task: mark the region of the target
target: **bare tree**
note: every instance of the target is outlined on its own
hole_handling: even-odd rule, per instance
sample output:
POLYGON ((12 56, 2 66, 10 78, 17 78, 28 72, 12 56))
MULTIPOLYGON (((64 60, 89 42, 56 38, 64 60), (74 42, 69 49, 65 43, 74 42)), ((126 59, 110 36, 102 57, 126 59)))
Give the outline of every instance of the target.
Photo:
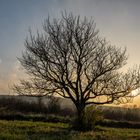
POLYGON ((106 40, 99 37, 98 32, 95 27, 93 20, 88 21, 87 18, 81 19, 80 16, 75 16, 72 14, 62 13, 61 19, 55 19, 51 22, 49 18, 44 22, 43 28, 45 33, 38 33, 35 37, 30 31, 30 37, 26 39, 25 44, 26 50, 22 56, 19 60, 21 64, 27 71, 31 78, 31 81, 21 81, 21 85, 15 85, 14 87, 15 91, 19 94, 34 95, 39 95, 44 96, 50 94, 57 94, 65 98, 69 98, 73 102, 77 109, 78 118, 80 124, 82 120, 82 114, 86 106, 90 104, 100 105, 104 104, 115 103, 125 103, 130 101, 134 96, 132 93, 132 91, 140 87, 140 73, 139 68, 134 68, 125 73, 121 72, 120 68, 122 68, 126 63, 127 57, 126 53, 126 49, 122 49, 115 46, 110 45, 106 40))

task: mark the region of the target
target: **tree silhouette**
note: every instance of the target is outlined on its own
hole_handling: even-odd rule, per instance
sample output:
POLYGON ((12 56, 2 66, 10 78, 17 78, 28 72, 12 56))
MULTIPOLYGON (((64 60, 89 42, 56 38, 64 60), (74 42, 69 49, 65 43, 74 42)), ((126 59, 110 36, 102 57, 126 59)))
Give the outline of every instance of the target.
POLYGON ((125 103, 131 101, 134 96, 132 93, 132 91, 140 87, 140 73, 139 68, 134 68, 131 70, 129 70, 125 73, 121 72, 120 68, 121 68, 125 65, 127 60, 126 49, 122 49, 117 47, 110 44, 104 39, 99 36, 98 30, 96 30, 95 24, 93 20, 87 20, 87 18, 81 19, 80 16, 74 16, 71 12, 70 14, 62 13, 61 19, 55 19, 51 21, 49 17, 44 23, 43 25, 44 33, 37 33, 35 37, 30 31, 30 36, 26 39, 25 44, 26 49, 22 56, 19 60, 21 64, 26 70, 30 77, 30 81, 22 80, 19 85, 14 85, 15 91, 19 94, 35 96, 45 96, 49 94, 56 94, 69 99, 73 102, 77 109, 78 121, 79 126, 82 125, 82 117, 86 106, 92 104, 99 105, 113 103, 125 103))

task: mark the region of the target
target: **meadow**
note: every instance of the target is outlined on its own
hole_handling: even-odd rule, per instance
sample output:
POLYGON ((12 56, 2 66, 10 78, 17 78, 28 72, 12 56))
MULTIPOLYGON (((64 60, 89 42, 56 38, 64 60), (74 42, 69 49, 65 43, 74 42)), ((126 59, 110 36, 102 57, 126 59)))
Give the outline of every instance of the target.
POLYGON ((140 140, 140 129, 130 129, 124 128, 126 129, 118 128, 113 128, 97 126, 94 131, 82 132, 75 131, 70 128, 70 125, 63 123, 48 123, 42 122, 22 121, 12 121, 0 120, 0 140, 122 140, 126 139, 133 140, 140 140))
POLYGON ((0 99, 0 140, 123 140, 127 139, 132 140, 140 140, 140 108, 122 108, 106 107, 102 107, 96 108, 102 111, 104 119, 96 124, 95 130, 84 132, 80 132, 76 131, 71 128, 71 123, 73 119, 75 113, 71 109, 65 108, 61 108, 58 102, 51 103, 51 106, 46 107, 42 104, 40 107, 38 103, 31 103, 15 99, 0 99))

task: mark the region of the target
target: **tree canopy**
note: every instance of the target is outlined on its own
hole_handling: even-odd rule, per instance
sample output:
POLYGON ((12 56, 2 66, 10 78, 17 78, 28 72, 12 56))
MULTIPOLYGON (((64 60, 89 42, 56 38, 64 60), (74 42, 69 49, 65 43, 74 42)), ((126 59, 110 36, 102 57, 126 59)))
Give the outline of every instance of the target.
POLYGON ((88 20, 86 17, 82 19, 80 16, 74 16, 71 12, 71 14, 63 13, 60 19, 56 19, 50 20, 50 18, 46 19, 43 25, 44 32, 42 33, 37 32, 37 35, 33 35, 30 31, 30 36, 26 39, 25 44, 25 51, 22 56, 19 60, 21 64, 26 70, 30 77, 30 81, 22 80, 20 84, 14 86, 15 91, 19 94, 27 95, 40 96, 44 96, 50 94, 56 94, 65 98, 69 98, 75 105, 79 114, 84 110, 85 106, 90 104, 94 104, 101 105, 99 104, 118 103, 125 103, 131 101, 134 95, 132 91, 139 88, 140 84, 140 72, 139 67, 134 68, 128 70, 125 74, 123 71, 119 70, 126 64, 127 60, 126 48, 123 49, 110 44, 103 38, 99 37, 99 32, 96 28, 95 24, 93 20, 88 20))

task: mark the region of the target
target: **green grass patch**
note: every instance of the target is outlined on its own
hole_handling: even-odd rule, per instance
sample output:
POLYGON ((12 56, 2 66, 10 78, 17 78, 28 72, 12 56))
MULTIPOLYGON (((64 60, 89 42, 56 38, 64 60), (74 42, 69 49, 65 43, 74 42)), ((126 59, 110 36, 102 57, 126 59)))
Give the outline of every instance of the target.
POLYGON ((133 140, 140 140, 140 129, 136 129, 120 128, 112 128, 98 126, 94 129, 96 130, 85 132, 80 132, 71 130, 69 125, 65 123, 48 123, 42 122, 22 121, 10 121, 0 120, 0 140, 78 140, 122 140, 126 139, 133 140))

